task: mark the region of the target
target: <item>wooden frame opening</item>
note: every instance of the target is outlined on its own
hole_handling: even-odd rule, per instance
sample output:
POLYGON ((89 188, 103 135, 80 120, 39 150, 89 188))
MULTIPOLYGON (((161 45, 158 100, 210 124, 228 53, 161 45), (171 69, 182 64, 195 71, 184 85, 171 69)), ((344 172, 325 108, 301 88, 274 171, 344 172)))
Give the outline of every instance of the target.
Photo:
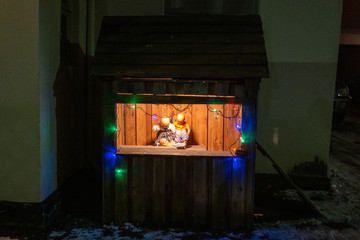
POLYGON ((202 156, 232 156, 241 144, 242 104, 143 104, 118 103, 116 106, 116 117, 117 137, 116 142, 118 154, 167 155, 202 156), (157 131, 153 131, 153 126, 158 125, 161 117, 169 117, 171 122, 176 121, 176 117, 179 112, 185 114, 185 120, 190 126, 190 134, 186 149, 178 149, 173 147, 153 146, 157 136, 157 131))

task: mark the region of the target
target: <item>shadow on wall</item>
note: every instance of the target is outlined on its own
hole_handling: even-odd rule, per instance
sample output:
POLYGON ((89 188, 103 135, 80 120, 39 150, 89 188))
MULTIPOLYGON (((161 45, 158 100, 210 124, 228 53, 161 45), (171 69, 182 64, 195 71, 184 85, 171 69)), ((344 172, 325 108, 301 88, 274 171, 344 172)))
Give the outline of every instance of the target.
POLYGON ((57 138, 57 179, 59 188, 67 180, 84 166, 85 154, 85 139, 86 135, 85 106, 86 77, 85 70, 85 55, 78 44, 71 44, 66 40, 61 40, 61 62, 53 88, 56 99, 57 138))

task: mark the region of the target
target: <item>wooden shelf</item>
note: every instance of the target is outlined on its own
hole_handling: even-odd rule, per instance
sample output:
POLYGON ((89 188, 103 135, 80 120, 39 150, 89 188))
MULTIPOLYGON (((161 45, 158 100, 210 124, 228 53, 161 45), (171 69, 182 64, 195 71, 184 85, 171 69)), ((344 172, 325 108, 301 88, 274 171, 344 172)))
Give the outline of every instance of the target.
POLYGON ((186 147, 188 148, 182 149, 178 149, 173 147, 151 146, 140 146, 128 145, 124 145, 118 147, 117 155, 158 155, 165 156, 163 155, 170 156, 189 156, 222 157, 232 157, 231 153, 228 151, 207 151, 204 146, 196 145, 190 145, 186 147))

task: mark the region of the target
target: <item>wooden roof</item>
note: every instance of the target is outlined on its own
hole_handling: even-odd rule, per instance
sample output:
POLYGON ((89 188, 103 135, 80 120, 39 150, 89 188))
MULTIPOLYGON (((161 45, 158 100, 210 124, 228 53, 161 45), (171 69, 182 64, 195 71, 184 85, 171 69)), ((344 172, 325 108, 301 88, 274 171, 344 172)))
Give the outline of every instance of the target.
POLYGON ((127 77, 136 78, 167 78, 190 79, 229 79, 260 78, 269 76, 261 20, 258 15, 225 16, 136 16, 104 17, 96 51, 93 67, 93 74, 99 76, 127 77))

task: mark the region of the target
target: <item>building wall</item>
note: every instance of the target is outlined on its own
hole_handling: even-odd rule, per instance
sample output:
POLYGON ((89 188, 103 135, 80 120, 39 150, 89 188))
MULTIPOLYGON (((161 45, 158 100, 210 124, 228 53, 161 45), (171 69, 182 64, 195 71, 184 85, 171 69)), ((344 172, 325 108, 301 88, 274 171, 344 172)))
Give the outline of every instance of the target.
MULTIPOLYGON (((261 82, 259 94, 257 139, 274 159, 289 173, 304 175, 305 174, 324 174, 321 170, 327 163, 329 155, 333 98, 335 83, 341 18, 342 0, 331 1, 323 0, 316 1, 308 0, 301 1, 293 0, 278 0, 272 1, 260 0, 259 10, 263 23, 264 34, 270 70, 270 79, 265 79, 261 82)), ((275 171, 268 160, 259 153, 257 157, 257 172, 271 173, 275 171)))
POLYGON ((2 85, 0 89, 0 109, 1 113, 0 122, 0 157, 1 161, 0 176, 0 200, 22 202, 41 202, 56 189, 56 143, 55 100, 53 96, 52 86, 59 65, 60 7, 59 1, 32 0, 30 1, 1 1, 0 6, 0 28, 2 38, 0 40, 0 77, 2 85))
POLYGON ((40 162, 40 110, 39 67, 39 25, 38 21, 39 9, 39 2, 35 0, 27 1, 0 1, 0 8, 0 53, 0 80, 1 84, 0 91, 0 163, 0 200, 35 202, 40 201, 40 173, 41 169, 40 162))
POLYGON ((39 48, 39 75, 40 113, 40 167, 41 201, 48 197, 52 192, 56 190, 57 184, 57 172, 56 145, 57 147, 56 118, 55 112, 56 108, 56 101, 53 88, 60 61, 60 0, 55 0, 51 1, 45 0, 40 0, 39 3, 39 38, 38 42, 39 48))

